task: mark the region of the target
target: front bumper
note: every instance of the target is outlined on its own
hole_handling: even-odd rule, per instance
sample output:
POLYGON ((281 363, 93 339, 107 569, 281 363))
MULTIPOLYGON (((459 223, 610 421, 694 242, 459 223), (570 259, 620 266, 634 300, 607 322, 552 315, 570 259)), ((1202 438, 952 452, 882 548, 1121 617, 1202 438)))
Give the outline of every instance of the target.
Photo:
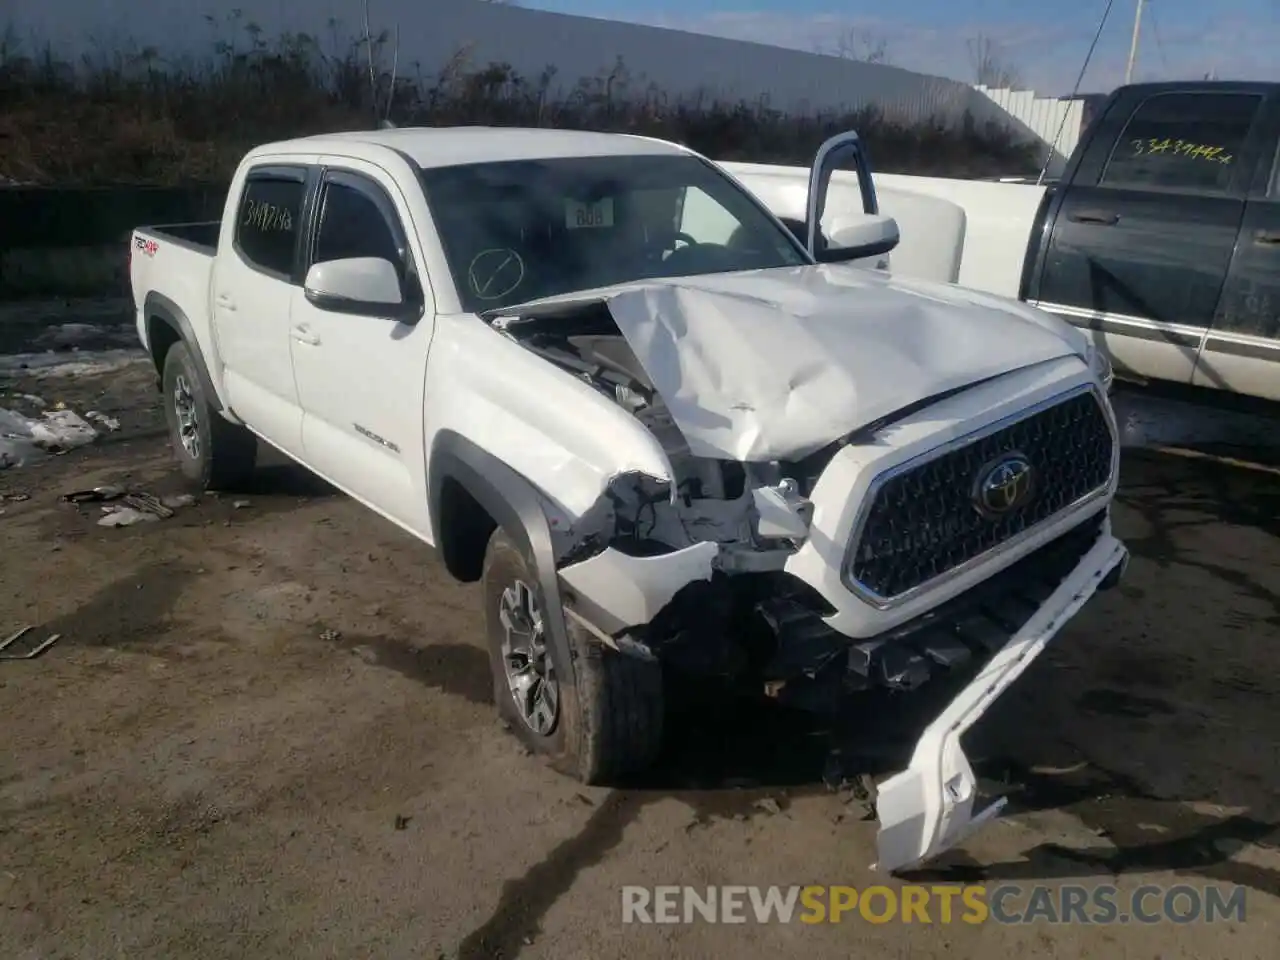
POLYGON ((1005 804, 1003 798, 976 812, 977 781, 961 745, 961 738, 1035 659, 1069 619, 1088 601, 1104 582, 1110 585, 1122 572, 1129 555, 1124 545, 1110 534, 1108 523, 1092 547, 1032 614, 1014 632, 919 737, 907 769, 878 785, 876 805, 879 819, 878 860, 873 868, 885 871, 905 870, 950 849, 997 815, 1005 804))

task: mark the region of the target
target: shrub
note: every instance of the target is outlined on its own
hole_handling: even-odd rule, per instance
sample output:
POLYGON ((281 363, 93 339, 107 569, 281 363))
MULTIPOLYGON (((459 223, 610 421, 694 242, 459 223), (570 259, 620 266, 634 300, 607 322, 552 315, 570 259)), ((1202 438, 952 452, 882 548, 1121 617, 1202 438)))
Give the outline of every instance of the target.
POLYGON ((471 124, 538 126, 638 133, 678 141, 718 159, 807 164, 823 139, 843 129, 856 128, 868 143, 874 165, 887 171, 962 176, 1033 172, 1033 148, 996 123, 926 121, 908 125, 872 108, 851 112, 784 113, 763 102, 730 101, 705 94, 673 97, 630 76, 621 60, 608 74, 583 79, 565 93, 552 66, 536 78, 519 75, 508 63, 473 67, 465 49, 435 74, 397 64, 387 35, 328 45, 338 52, 326 52, 316 37, 296 33, 268 41, 255 26, 236 22, 230 35, 201 59, 174 62, 152 47, 89 57, 79 64, 59 59, 48 46, 31 52, 9 29, 0 39, 0 178, 36 184, 92 184, 226 182, 243 152, 256 143, 342 129, 368 129, 387 116, 399 126, 471 124))

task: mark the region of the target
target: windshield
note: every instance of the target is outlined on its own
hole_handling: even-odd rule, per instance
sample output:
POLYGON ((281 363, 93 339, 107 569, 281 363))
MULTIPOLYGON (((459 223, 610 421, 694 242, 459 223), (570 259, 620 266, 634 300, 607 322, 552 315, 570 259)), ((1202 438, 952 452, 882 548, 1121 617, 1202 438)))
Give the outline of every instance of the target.
POLYGON ((808 262, 798 243, 737 186, 700 158, 684 155, 651 155, 522 160, 422 169, 423 184, 462 305, 468 312, 479 312, 533 299, 638 280, 800 265, 808 262))

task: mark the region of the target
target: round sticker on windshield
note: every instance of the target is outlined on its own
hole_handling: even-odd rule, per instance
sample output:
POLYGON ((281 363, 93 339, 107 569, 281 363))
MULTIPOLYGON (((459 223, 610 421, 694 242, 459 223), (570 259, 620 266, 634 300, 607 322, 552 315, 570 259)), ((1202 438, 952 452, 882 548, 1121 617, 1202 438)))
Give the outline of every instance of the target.
POLYGON ((498 300, 508 295, 519 287, 525 277, 525 266, 517 251, 505 248, 493 248, 481 252, 474 257, 468 268, 468 283, 473 293, 482 300, 498 300))

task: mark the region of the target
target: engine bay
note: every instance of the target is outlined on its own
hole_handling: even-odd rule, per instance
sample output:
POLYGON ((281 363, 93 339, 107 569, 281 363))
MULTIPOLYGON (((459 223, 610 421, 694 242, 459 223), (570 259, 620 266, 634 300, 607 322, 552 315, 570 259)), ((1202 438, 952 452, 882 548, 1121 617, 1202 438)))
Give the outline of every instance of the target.
POLYGON ((671 465, 675 490, 644 477, 619 478, 609 489, 612 518, 609 540, 613 547, 638 555, 656 555, 711 541, 726 548, 721 566, 746 570, 778 569, 807 536, 813 508, 780 463, 742 463, 696 456, 604 303, 596 303, 552 316, 499 319, 494 327, 526 348, 578 378, 634 416, 659 442, 671 465))

